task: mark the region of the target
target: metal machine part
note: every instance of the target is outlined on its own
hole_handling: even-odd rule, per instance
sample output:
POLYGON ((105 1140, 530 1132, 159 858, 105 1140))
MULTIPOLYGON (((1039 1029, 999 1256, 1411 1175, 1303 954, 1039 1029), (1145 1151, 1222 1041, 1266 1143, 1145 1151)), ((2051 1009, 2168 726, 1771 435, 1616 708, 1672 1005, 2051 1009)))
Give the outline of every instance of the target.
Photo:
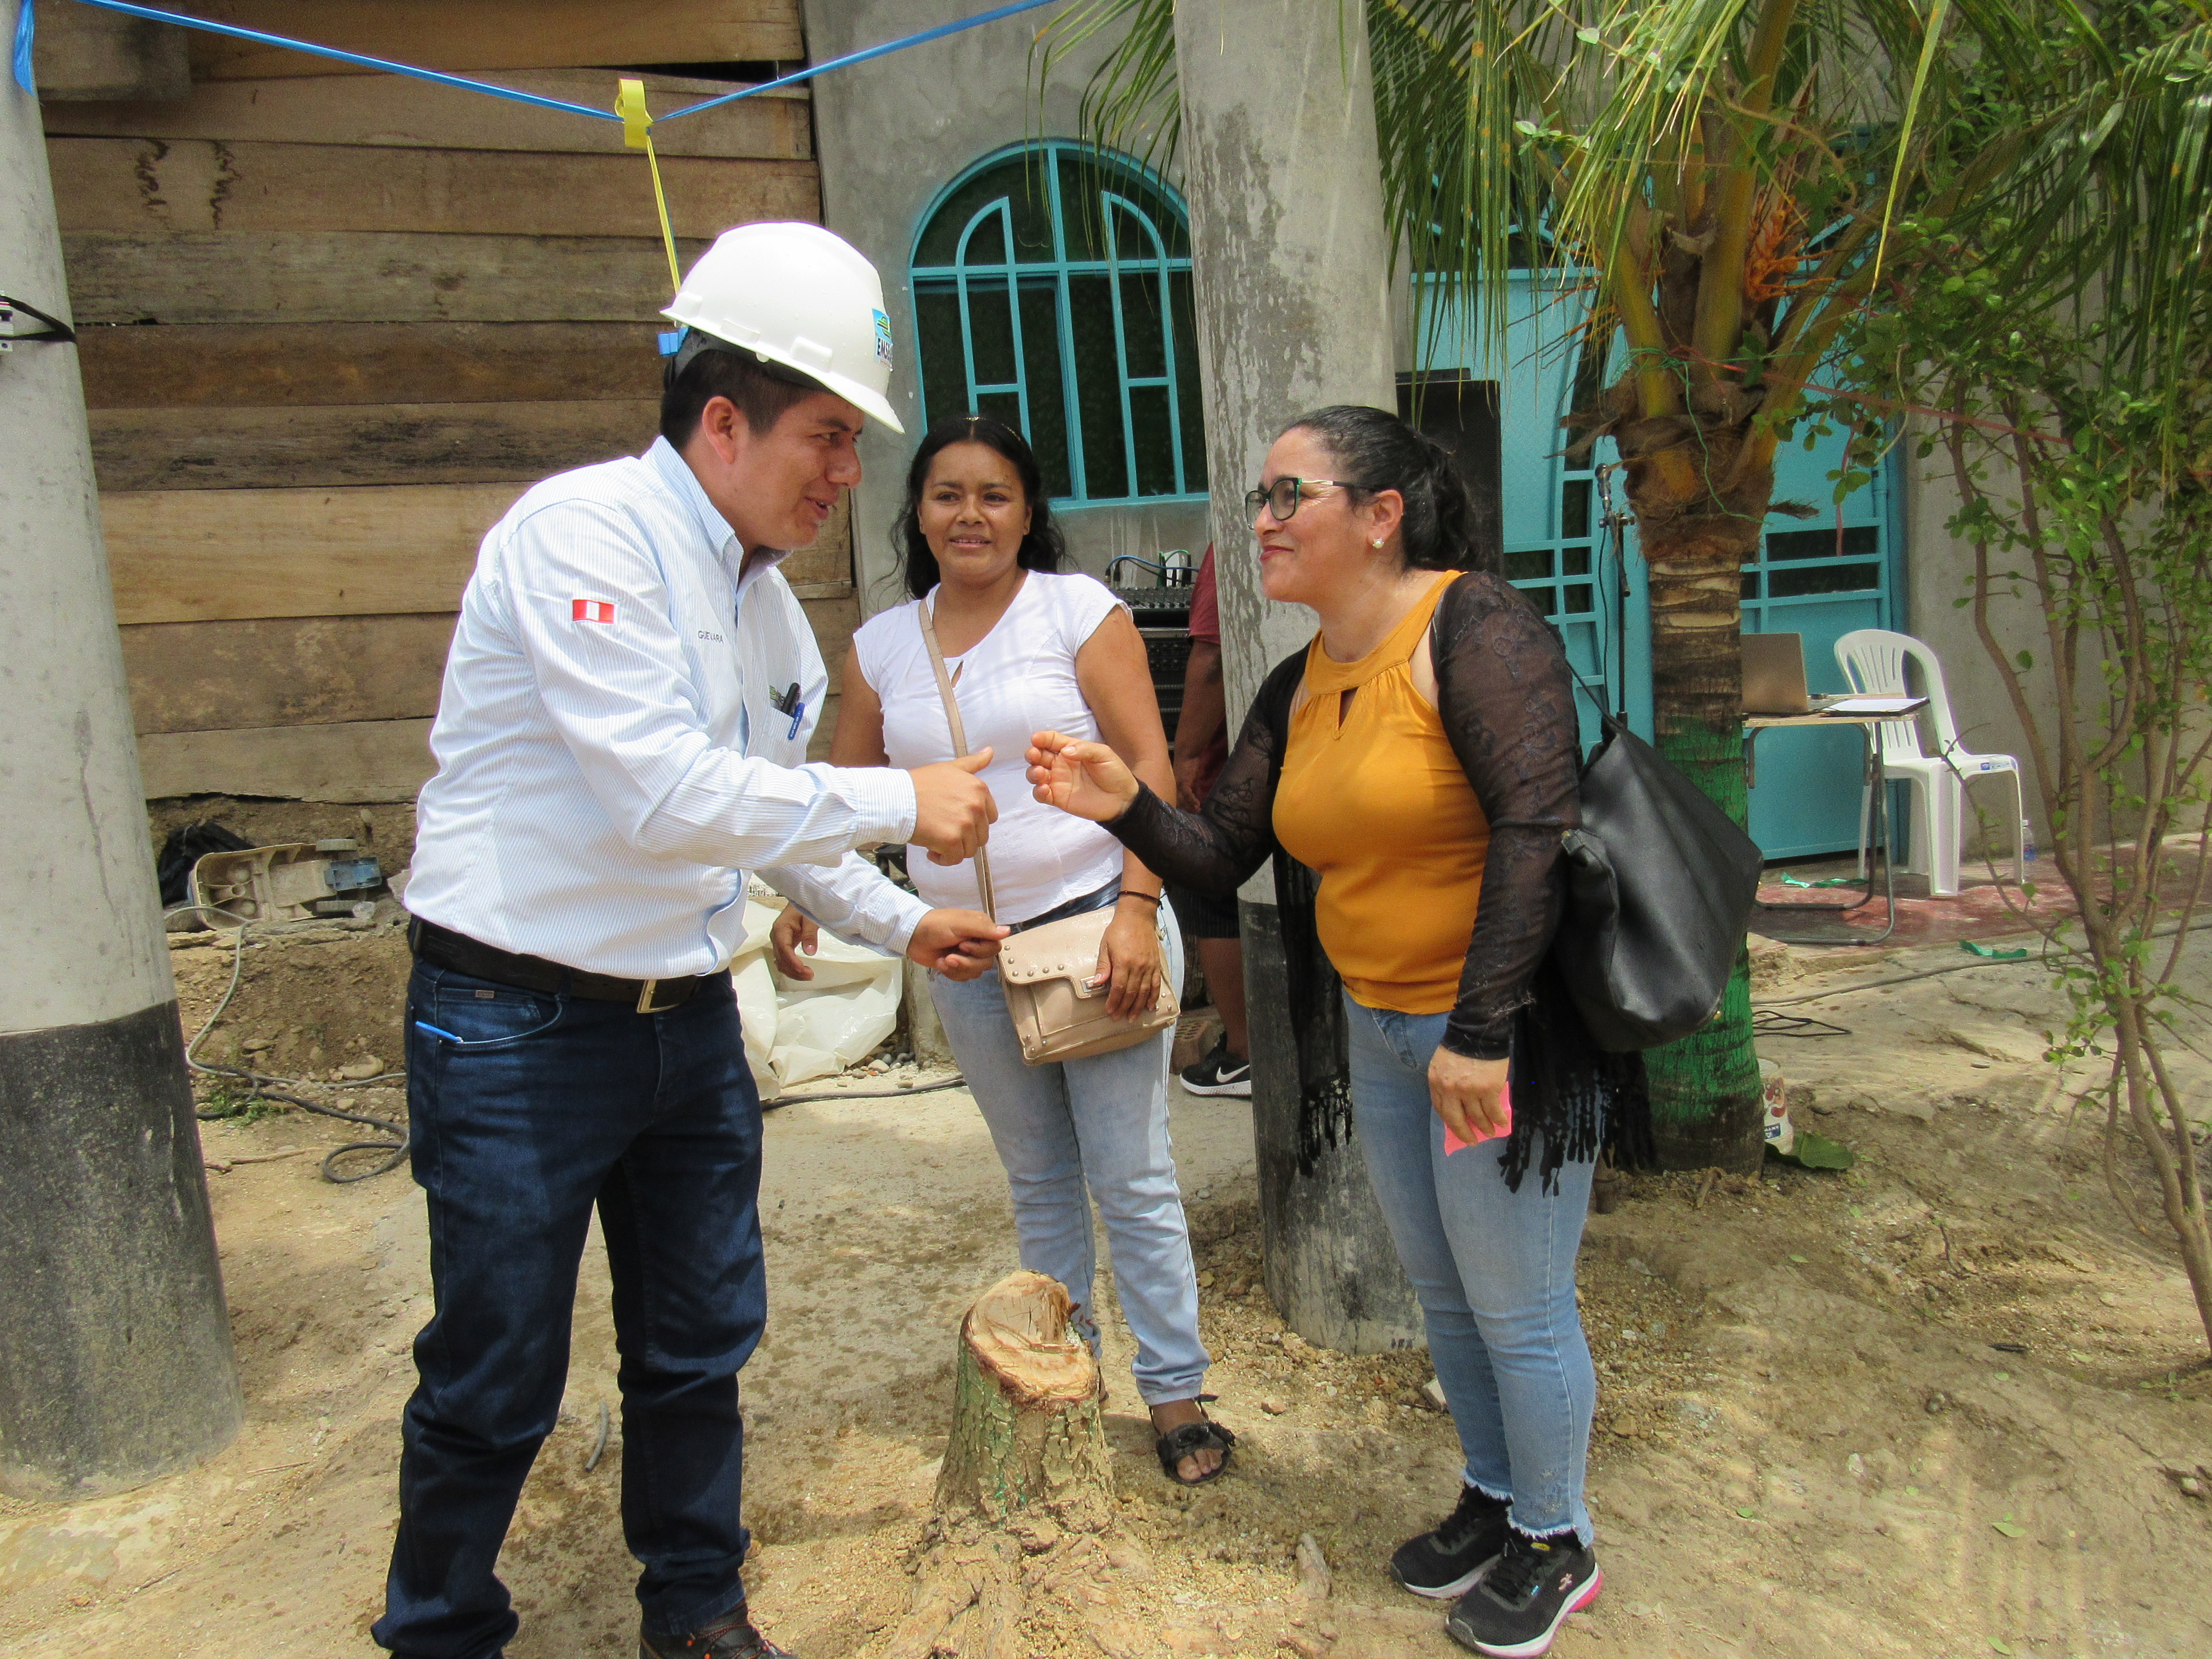
POLYGON ((194 865, 190 879, 189 901, 200 908, 200 921, 211 928, 233 928, 245 922, 291 921, 335 916, 358 916, 385 884, 379 860, 350 839, 330 839, 311 843, 286 844, 207 854, 194 865))

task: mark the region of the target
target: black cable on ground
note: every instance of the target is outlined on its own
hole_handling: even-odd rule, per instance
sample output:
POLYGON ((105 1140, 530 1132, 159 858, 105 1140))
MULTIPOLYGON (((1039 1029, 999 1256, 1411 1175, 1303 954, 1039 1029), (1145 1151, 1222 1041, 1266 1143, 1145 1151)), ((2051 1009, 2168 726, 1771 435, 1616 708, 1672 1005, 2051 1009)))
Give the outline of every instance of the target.
MULTIPOLYGON (((325 1106, 299 1095, 258 1087, 233 1098, 244 1101, 265 1100, 284 1103, 324 1116, 378 1129, 394 1138, 346 1143, 328 1152, 320 1167, 323 1178, 335 1184, 349 1184, 374 1177, 397 1168, 407 1157, 409 1144, 403 1127, 391 1121, 325 1106), (334 1171, 337 1160, 349 1154, 366 1152, 386 1153, 383 1162, 358 1174, 343 1175, 334 1171)), ((198 1069, 222 1077, 250 1078, 250 1074, 227 1068, 200 1066, 198 1069)), ((202 1121, 223 1121, 237 1114, 226 1111, 198 1111, 195 1115, 202 1121)))
POLYGON ((844 1091, 817 1091, 799 1094, 784 1094, 763 1102, 764 1109, 808 1102, 901 1098, 920 1094, 966 1086, 963 1075, 957 1073, 949 1079, 888 1090, 844 1091))
POLYGON ((1753 1030, 1756 1036, 1798 1038, 1850 1036, 1853 1034, 1850 1029, 1814 1018, 1785 1014, 1771 1008, 1760 1007, 1754 1011, 1753 1030))
MULTIPOLYGON (((351 1184, 391 1171, 406 1159, 409 1144, 405 1126, 392 1121, 346 1111, 266 1085, 272 1084, 307 1086, 362 1087, 405 1077, 404 1072, 393 1072, 335 1085, 313 1085, 308 1079, 276 1077, 245 1068, 205 1063, 197 1057, 197 1048, 233 1000, 242 975, 243 951, 251 921, 229 910, 215 910, 239 921, 231 976, 222 999, 186 1045, 185 1054, 188 1070, 204 1075, 245 1082, 248 1091, 236 1099, 281 1101, 315 1114, 379 1130, 384 1138, 345 1144, 329 1152, 321 1164, 322 1178, 335 1184, 351 1184), (337 1159, 358 1152, 381 1152, 384 1160, 360 1174, 343 1175, 334 1171, 337 1159)), ((196 1111, 196 1117, 204 1121, 221 1121, 236 1114, 229 1111, 196 1111)), ((165 915, 182 910, 210 911, 216 907, 187 905, 173 907, 165 915)))

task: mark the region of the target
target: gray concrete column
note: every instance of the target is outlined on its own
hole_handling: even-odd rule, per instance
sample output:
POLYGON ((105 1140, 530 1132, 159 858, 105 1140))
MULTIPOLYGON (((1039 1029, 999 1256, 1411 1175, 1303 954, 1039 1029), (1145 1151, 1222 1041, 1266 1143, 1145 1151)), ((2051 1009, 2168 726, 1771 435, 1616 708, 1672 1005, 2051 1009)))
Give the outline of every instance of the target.
MULTIPOLYGON (((1310 610, 1268 603, 1260 591, 1256 544, 1241 504, 1280 424, 1303 410, 1337 402, 1395 408, 1389 264, 1366 36, 1361 9, 1302 0, 1177 0, 1176 33, 1186 191, 1188 198, 1226 684, 1233 730, 1270 667, 1310 639, 1317 624, 1310 610)), ((1357 1140, 1325 1152, 1310 1172, 1297 1162, 1298 1088, 1285 1009, 1282 945, 1271 880, 1265 872, 1245 889, 1241 907, 1252 1030, 1255 1130, 1267 1288, 1287 1322, 1310 1341, 1346 1352, 1371 1352, 1423 1340, 1419 1312, 1369 1188, 1357 1140)))
MULTIPOLYGON (((8 725, 0 750, 0 908, 10 933, 0 964, 0 1492, 41 1498, 123 1486, 208 1455, 235 1434, 242 1407, 151 860, 75 347, 41 342, 0 354, 0 698, 8 725)), ((70 314, 39 107, 0 64, 0 289, 61 318, 70 314)), ((0 43, 14 40, 17 0, 0 0, 0 43)))

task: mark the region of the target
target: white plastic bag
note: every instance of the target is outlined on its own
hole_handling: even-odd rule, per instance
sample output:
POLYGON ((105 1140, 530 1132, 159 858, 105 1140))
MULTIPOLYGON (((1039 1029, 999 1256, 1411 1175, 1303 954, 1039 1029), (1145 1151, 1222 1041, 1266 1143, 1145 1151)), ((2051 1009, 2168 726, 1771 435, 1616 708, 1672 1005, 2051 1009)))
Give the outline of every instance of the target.
POLYGON ((816 976, 810 981, 788 981, 773 970, 769 933, 783 906, 780 899, 763 900, 748 893, 745 943, 731 963, 750 1065, 763 1099, 769 1099, 797 1084, 841 1071, 868 1054, 896 1029, 902 983, 902 960, 842 942, 823 931, 817 956, 806 958, 816 976))

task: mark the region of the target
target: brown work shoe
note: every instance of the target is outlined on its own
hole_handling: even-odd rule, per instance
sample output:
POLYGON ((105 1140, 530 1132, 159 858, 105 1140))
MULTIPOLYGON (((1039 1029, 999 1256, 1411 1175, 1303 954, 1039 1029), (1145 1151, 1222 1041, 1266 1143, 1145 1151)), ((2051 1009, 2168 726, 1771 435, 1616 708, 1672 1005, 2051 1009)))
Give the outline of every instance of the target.
POLYGON ((637 1659, 796 1659, 796 1656, 767 1640, 750 1622, 744 1602, 707 1626, 680 1635, 658 1635, 641 1626, 637 1659))

